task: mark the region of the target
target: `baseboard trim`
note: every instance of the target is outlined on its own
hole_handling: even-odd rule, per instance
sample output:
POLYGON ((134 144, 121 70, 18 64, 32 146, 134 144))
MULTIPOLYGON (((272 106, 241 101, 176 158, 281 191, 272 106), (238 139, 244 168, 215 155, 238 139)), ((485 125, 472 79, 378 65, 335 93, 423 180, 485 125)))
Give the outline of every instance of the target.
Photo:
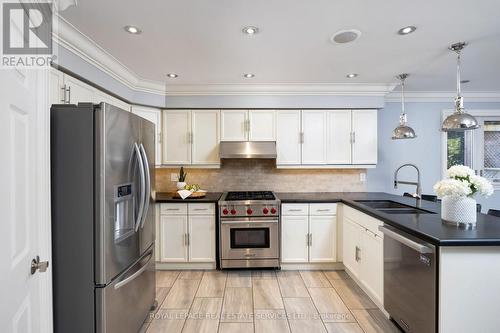
POLYGON ((344 269, 351 278, 368 296, 382 312, 386 317, 388 319, 390 318, 389 313, 385 311, 383 304, 379 302, 373 293, 361 283, 361 282, 346 266, 344 269))
POLYGON ((345 269, 343 264, 339 262, 334 262, 336 263, 281 263, 281 269, 284 270, 341 270, 345 269))
POLYGON ((209 270, 216 269, 216 263, 174 263, 156 262, 156 270, 197 270, 204 269, 209 270))

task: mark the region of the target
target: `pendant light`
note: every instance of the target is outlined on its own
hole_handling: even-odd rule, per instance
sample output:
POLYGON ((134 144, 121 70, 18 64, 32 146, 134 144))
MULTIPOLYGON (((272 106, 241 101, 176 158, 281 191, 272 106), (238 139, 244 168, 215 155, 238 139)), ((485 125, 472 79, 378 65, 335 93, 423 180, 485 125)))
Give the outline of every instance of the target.
POLYGON ((460 131, 473 130, 479 128, 476 118, 469 114, 464 111, 463 104, 463 98, 461 95, 461 77, 460 79, 461 51, 467 44, 463 42, 459 42, 451 45, 449 49, 457 53, 457 79, 456 83, 457 87, 457 96, 455 99, 455 112, 451 115, 447 117, 444 121, 442 125, 442 131, 448 132, 451 131, 460 131))
POLYGON ((402 103, 401 108, 400 121, 398 126, 394 129, 392 137, 393 140, 402 139, 411 139, 416 138, 415 131, 411 127, 407 125, 407 116, 405 112, 405 94, 404 96, 405 80, 410 75, 405 73, 397 76, 397 77, 401 82, 401 101, 402 103))

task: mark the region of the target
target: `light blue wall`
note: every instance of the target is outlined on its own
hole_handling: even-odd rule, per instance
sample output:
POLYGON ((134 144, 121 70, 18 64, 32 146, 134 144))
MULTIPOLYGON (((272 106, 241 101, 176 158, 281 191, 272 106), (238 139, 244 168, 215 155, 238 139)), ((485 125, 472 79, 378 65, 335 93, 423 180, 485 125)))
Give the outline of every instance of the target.
MULTIPOLYGON (((442 109, 453 109, 453 103, 430 103, 414 102, 405 104, 410 124, 415 130, 418 137, 412 140, 391 140, 392 131, 398 123, 401 103, 386 103, 386 107, 379 111, 378 122, 378 146, 378 164, 376 168, 367 170, 367 187, 369 191, 379 191, 400 194, 407 192, 415 192, 414 186, 400 185, 396 191, 393 187, 394 170, 399 166, 405 163, 414 163, 421 169, 423 190, 423 194, 433 194, 432 186, 442 178, 441 171, 441 134, 440 130, 442 109)), ((477 199, 483 206, 483 213, 489 208, 500 209, 500 191, 496 191, 495 195, 485 200, 480 198, 477 199)), ((470 103, 466 103, 466 109, 500 109, 500 103, 470 103)), ((412 168, 407 170, 401 170, 401 179, 416 179, 416 173, 412 168)))

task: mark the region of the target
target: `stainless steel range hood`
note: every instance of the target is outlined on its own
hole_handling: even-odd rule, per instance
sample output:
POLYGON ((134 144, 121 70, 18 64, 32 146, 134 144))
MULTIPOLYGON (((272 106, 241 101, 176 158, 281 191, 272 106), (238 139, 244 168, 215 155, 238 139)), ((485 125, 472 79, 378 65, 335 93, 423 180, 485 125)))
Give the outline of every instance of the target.
POLYGON ((224 141, 220 143, 220 158, 223 159, 274 159, 277 157, 276 145, 276 141, 244 141, 240 142, 234 141, 224 141))

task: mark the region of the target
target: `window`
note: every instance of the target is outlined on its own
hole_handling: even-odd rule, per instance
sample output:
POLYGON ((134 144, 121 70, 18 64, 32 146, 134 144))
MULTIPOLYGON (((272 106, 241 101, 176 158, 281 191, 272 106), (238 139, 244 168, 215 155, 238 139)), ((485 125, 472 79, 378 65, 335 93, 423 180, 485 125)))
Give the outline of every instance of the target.
MULTIPOLYGON (((454 165, 459 164, 468 166, 475 170, 477 174, 479 174, 488 179, 493 183, 496 189, 500 189, 500 115, 489 116, 499 111, 482 111, 478 112, 468 111, 477 118, 480 128, 476 130, 463 132, 448 132, 444 134, 446 154, 446 169, 454 165)), ((443 116, 451 114, 444 111, 443 116)))

